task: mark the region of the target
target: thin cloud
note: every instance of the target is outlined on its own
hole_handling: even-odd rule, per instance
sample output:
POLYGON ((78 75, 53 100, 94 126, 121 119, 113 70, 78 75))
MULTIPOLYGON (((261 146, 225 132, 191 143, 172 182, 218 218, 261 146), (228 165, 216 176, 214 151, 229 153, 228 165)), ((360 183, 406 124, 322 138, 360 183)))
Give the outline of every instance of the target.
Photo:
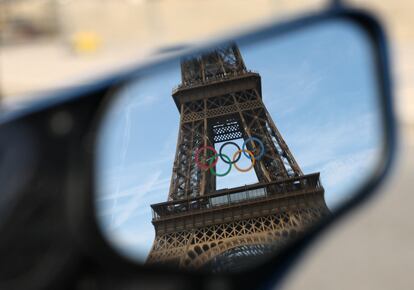
POLYGON ((131 187, 121 192, 114 194, 102 195, 97 198, 97 201, 103 201, 110 200, 118 198, 134 196, 138 193, 144 191, 145 189, 147 193, 149 192, 162 189, 167 189, 169 186, 170 178, 166 178, 159 180, 155 183, 153 185, 150 189, 147 190, 147 184, 136 186, 131 187))
POLYGON ((372 174, 378 162, 380 155, 379 148, 371 148, 369 149, 363 150, 353 153, 338 156, 323 165, 319 170, 321 173, 321 181, 325 188, 325 195, 328 206, 332 209, 351 197, 353 191, 372 174))
POLYGON ((126 221, 128 220, 130 216, 136 209, 140 204, 143 195, 147 194, 147 193, 153 186, 157 181, 160 175, 161 175, 161 171, 157 171, 159 172, 154 173, 150 179, 146 184, 145 187, 141 193, 141 194, 134 196, 130 201, 127 207, 125 207, 123 212, 118 216, 116 218, 114 222, 112 223, 111 228, 116 228, 120 226, 126 221))

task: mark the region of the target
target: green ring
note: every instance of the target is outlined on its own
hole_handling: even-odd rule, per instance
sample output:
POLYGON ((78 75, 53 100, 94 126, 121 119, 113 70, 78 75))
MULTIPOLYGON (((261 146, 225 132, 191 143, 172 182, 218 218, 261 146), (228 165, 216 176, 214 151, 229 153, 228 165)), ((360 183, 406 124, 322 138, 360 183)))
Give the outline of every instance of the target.
POLYGON ((214 172, 216 171, 212 168, 216 166, 210 167, 210 172, 214 175, 221 177, 228 175, 230 173, 232 165, 230 162, 231 162, 231 159, 226 155, 221 153, 214 155, 214 158, 210 158, 209 163, 210 166, 213 161, 214 161, 216 156, 219 157, 224 157, 224 159, 227 159, 229 166, 228 170, 225 172, 221 174, 214 172))

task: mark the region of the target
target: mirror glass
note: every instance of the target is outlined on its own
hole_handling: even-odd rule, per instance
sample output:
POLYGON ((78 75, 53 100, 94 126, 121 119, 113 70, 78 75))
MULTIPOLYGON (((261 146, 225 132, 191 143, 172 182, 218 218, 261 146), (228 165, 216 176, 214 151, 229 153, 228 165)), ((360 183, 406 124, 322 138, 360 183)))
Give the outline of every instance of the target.
POLYGON ((259 40, 235 41, 169 62, 164 66, 147 71, 111 95, 112 100, 106 109, 97 138, 96 179, 96 213, 102 232, 112 246, 123 255, 139 263, 158 264, 217 272, 242 270, 255 265, 302 234, 320 220, 327 217, 354 194, 357 189, 372 176, 380 161, 383 148, 382 121, 376 66, 371 43, 364 31, 354 23, 343 20, 328 20, 279 35, 270 35, 259 40))

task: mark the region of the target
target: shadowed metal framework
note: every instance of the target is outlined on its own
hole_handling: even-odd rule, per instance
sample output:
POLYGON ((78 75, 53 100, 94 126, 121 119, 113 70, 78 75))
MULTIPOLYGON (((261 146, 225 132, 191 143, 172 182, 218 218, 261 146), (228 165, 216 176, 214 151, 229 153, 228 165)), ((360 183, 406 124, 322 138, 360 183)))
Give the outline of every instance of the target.
MULTIPOLYGON (((184 59, 181 64, 181 74, 182 82, 173 92, 173 98, 180 113, 180 126, 176 152, 167 202, 151 205, 153 212, 153 223, 156 235, 147 263, 160 263, 195 268, 208 268, 214 271, 231 271, 254 262, 258 258, 271 251, 276 250, 316 221, 329 213, 324 200, 324 190, 319 180, 319 173, 304 175, 273 121, 262 100, 260 74, 247 70, 237 45, 233 44, 196 57, 184 59), (255 163, 254 168, 258 180, 257 184, 222 190, 216 190, 216 177, 208 170, 202 170, 195 164, 195 151, 202 146, 212 146, 216 143, 239 139, 246 139, 251 137, 259 138, 263 143, 265 148, 263 157, 255 163)), ((247 148, 256 154, 259 148, 252 142, 247 144, 247 148)))

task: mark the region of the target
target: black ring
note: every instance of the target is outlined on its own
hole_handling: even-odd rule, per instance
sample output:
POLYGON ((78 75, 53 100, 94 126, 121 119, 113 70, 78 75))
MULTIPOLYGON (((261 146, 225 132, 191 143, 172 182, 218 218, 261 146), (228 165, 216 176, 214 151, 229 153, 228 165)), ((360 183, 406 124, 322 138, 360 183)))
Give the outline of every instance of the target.
POLYGON ((219 153, 220 159, 224 162, 228 164, 232 164, 236 163, 240 159, 242 154, 240 153, 238 157, 238 158, 231 162, 229 162, 223 159, 225 158, 222 158, 222 151, 225 146, 230 144, 236 146, 238 150, 241 150, 238 144, 234 142, 228 141, 230 142, 225 142, 220 148, 219 153))

